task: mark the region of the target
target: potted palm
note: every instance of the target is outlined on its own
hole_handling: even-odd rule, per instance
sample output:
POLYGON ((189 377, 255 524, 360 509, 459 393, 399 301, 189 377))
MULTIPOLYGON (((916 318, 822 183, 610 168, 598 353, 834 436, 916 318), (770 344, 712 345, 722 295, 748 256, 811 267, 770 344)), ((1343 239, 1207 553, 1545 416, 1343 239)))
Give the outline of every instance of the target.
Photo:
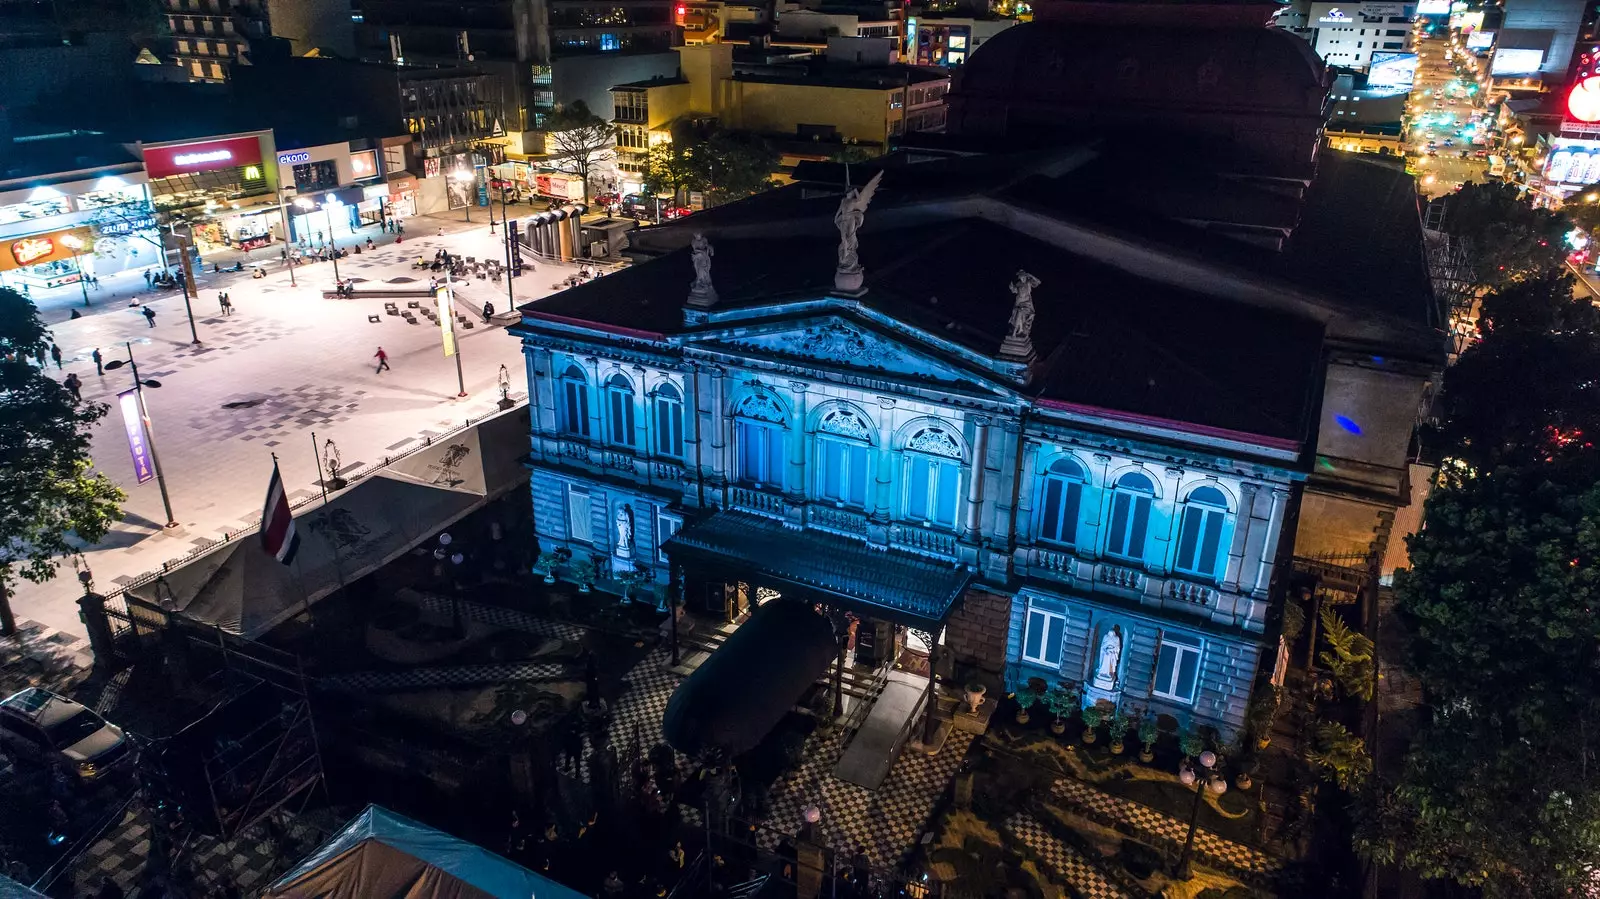
POLYGON ((1140 721, 1137 731, 1137 736, 1142 746, 1138 759, 1143 763, 1148 764, 1154 761, 1153 747, 1159 737, 1159 732, 1156 722, 1153 717, 1145 717, 1140 721))
POLYGON ((538 555, 534 568, 535 572, 540 575, 545 584, 554 584, 556 580, 555 571, 562 559, 554 552, 545 552, 538 555))
POLYGON ((1110 747, 1113 754, 1120 755, 1125 749, 1124 740, 1132 724, 1132 719, 1125 715, 1119 710, 1113 710, 1108 725, 1108 734, 1110 741, 1110 747))
POLYGON ((597 575, 597 567, 592 559, 580 559, 572 564, 571 573, 578 586, 579 592, 585 594, 592 592, 597 575))
POLYGON ((1019 725, 1027 725, 1031 719, 1029 709, 1040 700, 1040 693, 1030 687, 1021 688, 1013 695, 1018 707, 1015 720, 1019 725))
POLYGON ((1079 704, 1079 695, 1076 686, 1067 681, 1062 681, 1046 693, 1042 698, 1043 705, 1054 717, 1049 729, 1057 736, 1064 734, 1066 727, 1066 719, 1076 711, 1079 704))
POLYGON ((1097 741, 1097 729, 1105 719, 1105 712, 1097 706, 1091 705, 1082 709, 1080 715, 1084 725, 1082 740, 1084 744, 1091 745, 1097 741))

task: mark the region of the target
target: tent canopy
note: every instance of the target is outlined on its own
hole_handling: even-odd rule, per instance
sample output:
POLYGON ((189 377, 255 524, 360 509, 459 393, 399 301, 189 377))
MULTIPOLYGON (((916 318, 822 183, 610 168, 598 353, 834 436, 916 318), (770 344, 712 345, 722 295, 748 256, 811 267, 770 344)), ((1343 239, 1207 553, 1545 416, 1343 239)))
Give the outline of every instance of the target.
POLYGON ((162 578, 128 589, 129 596, 149 604, 173 608, 187 619, 254 640, 326 596, 395 559, 525 479, 528 472, 519 464, 528 447, 526 412, 518 411, 487 420, 469 430, 446 438, 401 459, 333 497, 327 504, 301 510, 295 517, 301 546, 288 567, 266 554, 254 534, 244 535, 168 572, 162 578))
POLYGON ((671 746, 691 756, 708 749, 719 749, 735 756, 759 744, 827 668, 838 652, 831 624, 809 606, 793 600, 779 599, 762 604, 671 696, 663 721, 664 735, 671 746))
POLYGON ((471 843, 456 838, 375 805, 368 807, 327 843, 266 889, 261 899, 584 899, 583 895, 471 843))

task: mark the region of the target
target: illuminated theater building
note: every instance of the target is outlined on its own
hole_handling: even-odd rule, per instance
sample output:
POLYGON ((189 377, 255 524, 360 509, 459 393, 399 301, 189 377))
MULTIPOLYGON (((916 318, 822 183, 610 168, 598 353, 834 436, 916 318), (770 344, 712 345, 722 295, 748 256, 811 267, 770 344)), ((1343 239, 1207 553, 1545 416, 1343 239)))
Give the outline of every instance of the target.
POLYGON ((659 597, 678 587, 694 614, 733 621, 778 596, 828 610, 858 665, 894 661, 903 645, 929 649, 942 676, 1008 687, 1073 680, 1091 701, 1234 733, 1256 682, 1280 665, 1276 615, 1296 554, 1325 559, 1379 555, 1395 508, 1407 502, 1406 462, 1416 412, 1443 359, 1442 319, 1427 277, 1414 183, 1399 166, 1320 147, 1332 79, 1302 40, 1264 26, 1271 9, 1220 5, 1206 40, 1165 20, 1169 6, 1072 4, 996 35, 966 65, 951 103, 951 132, 876 165, 849 167, 856 196, 845 196, 842 166, 802 166, 791 186, 632 235, 643 263, 523 307, 520 325, 532 412, 532 501, 540 548, 560 578, 659 597), (858 248, 848 239, 864 196, 858 248), (1214 157, 1170 149, 1222 146, 1214 157))

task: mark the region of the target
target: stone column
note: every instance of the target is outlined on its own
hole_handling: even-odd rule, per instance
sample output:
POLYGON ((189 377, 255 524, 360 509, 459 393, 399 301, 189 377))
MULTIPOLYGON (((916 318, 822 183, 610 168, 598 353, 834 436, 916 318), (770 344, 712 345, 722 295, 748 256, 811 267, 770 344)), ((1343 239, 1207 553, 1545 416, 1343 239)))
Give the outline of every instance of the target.
POLYGON ((884 397, 879 399, 878 432, 876 451, 876 471, 874 495, 871 507, 871 517, 875 522, 886 524, 891 520, 892 515, 894 466, 900 457, 893 445, 893 423, 896 400, 884 397))
POLYGON ((1146 556, 1144 566, 1147 571, 1170 573, 1172 569, 1171 549, 1181 523, 1182 507, 1178 500, 1178 494, 1184 470, 1178 467, 1169 467, 1164 470, 1164 502, 1160 500, 1152 503, 1151 515, 1154 519, 1158 505, 1167 505, 1172 511, 1166 528, 1162 530, 1151 529, 1155 539, 1153 551, 1146 556))
POLYGON ((793 395, 790 419, 788 457, 789 463, 783 490, 792 503, 802 503, 809 492, 806 474, 806 463, 809 439, 806 429, 808 411, 807 392, 808 385, 804 382, 790 381, 788 386, 793 395))
POLYGON ((652 454, 649 442, 649 423, 651 407, 646 381, 646 371, 643 366, 635 365, 632 369, 636 401, 635 409, 634 446, 641 460, 652 454))
POLYGON ((1235 518, 1235 529, 1227 557, 1226 566, 1222 582, 1222 588, 1229 591, 1237 591, 1241 581, 1246 575, 1244 568, 1244 556, 1251 538, 1261 528, 1261 521, 1255 515, 1255 501, 1259 488, 1255 483, 1245 483, 1241 485, 1239 506, 1235 518))
POLYGON ((701 410, 706 431, 710 439, 710 451, 707 461, 715 481, 724 482, 730 476, 726 450, 728 441, 726 429, 727 415, 727 397, 726 384, 728 371, 720 366, 711 366, 709 370, 711 385, 710 408, 701 410))
POLYGON ((1108 481, 1108 472, 1112 457, 1104 453, 1095 453, 1092 457, 1093 462, 1090 474, 1091 484, 1085 486, 1093 491, 1093 495, 1083 497, 1088 508, 1084 520, 1084 533, 1078 548, 1079 554, 1090 559, 1097 559, 1100 555, 1100 536, 1103 519, 1107 512, 1112 495, 1112 485, 1108 481))
POLYGON ((1015 545, 1032 540, 1031 528, 1033 523, 1032 504, 1035 492, 1039 454, 1042 447, 1039 441, 1019 435, 1017 439, 1023 439, 1024 443, 1020 468, 1013 474, 1018 480, 1016 487, 1016 506, 1009 522, 1010 532, 1006 535, 1015 545))
POLYGON ((592 356, 585 359, 590 371, 591 389, 589 407, 590 429, 590 440, 603 445, 608 442, 604 424, 605 391, 600 359, 592 356))
POLYGON ((1272 505, 1268 520, 1266 537, 1262 544, 1261 556, 1255 581, 1251 591, 1253 598, 1264 598, 1269 588, 1272 568, 1282 534, 1284 515, 1289 492, 1285 487, 1271 487, 1272 505))
POLYGON ((971 474, 967 494, 966 521, 962 535, 968 540, 975 543, 981 539, 983 509, 986 481, 989 430, 992 422, 988 416, 974 416, 976 426, 972 446, 971 474))
POLYGON ((76 600, 80 609, 79 617, 85 626, 95 666, 105 672, 113 671, 117 661, 114 644, 114 637, 105 610, 106 596, 90 592, 76 600))

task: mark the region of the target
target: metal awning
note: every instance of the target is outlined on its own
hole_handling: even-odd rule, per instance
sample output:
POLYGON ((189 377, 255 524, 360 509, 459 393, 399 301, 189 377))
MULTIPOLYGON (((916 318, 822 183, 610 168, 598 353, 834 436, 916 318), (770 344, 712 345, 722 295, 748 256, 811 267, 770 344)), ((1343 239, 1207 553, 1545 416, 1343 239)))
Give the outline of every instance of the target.
POLYGON ((852 609, 863 614, 920 629, 938 630, 974 576, 965 565, 926 558, 898 551, 873 548, 859 541, 819 531, 792 529, 777 521, 742 512, 724 511, 681 531, 663 546, 672 559, 714 564, 734 575, 751 575, 753 580, 764 580, 785 595, 852 609))

